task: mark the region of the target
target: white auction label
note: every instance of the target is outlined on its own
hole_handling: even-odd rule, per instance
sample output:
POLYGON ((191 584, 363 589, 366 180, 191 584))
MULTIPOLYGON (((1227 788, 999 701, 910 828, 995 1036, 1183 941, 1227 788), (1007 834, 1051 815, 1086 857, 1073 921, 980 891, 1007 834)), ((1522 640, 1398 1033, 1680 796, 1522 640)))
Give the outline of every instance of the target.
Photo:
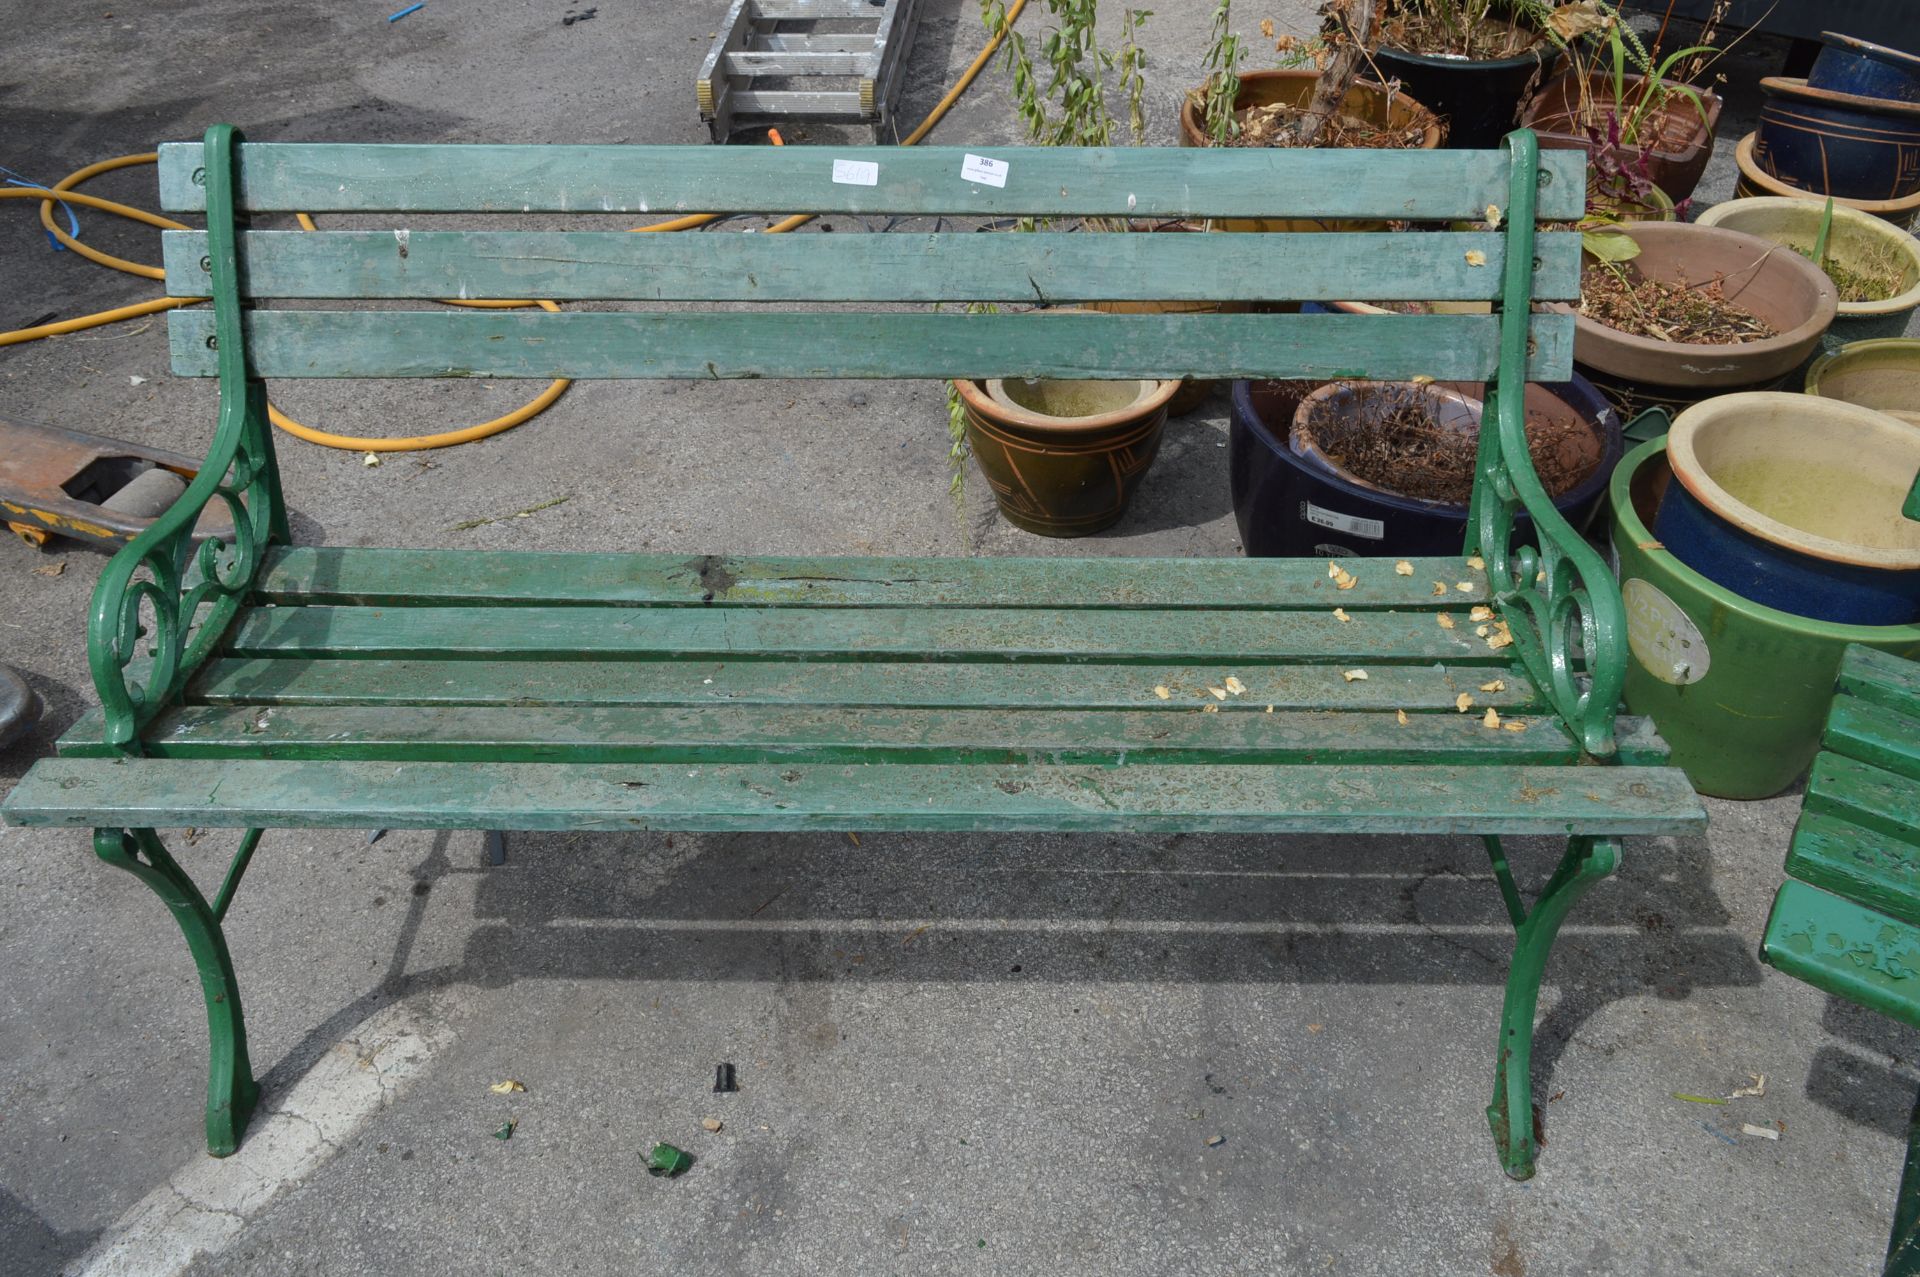
POLYGON ((832 164, 832 182, 839 184, 847 184, 867 186, 877 186, 879 167, 877 162, 837 159, 832 164))
POLYGON ((962 175, 967 181, 1003 188, 1006 184, 1010 166, 1007 161, 967 153, 963 158, 962 175))
POLYGON ((1622 584, 1630 650, 1652 677, 1672 685, 1683 686, 1704 680, 1710 669, 1710 653, 1702 633, 1683 609, 1661 590, 1644 580, 1633 577, 1622 584))
POLYGON ((1309 502, 1302 502, 1302 513, 1305 519, 1313 524, 1367 539, 1378 540, 1384 539, 1385 531, 1384 523, 1379 520, 1349 515, 1320 507, 1309 502))

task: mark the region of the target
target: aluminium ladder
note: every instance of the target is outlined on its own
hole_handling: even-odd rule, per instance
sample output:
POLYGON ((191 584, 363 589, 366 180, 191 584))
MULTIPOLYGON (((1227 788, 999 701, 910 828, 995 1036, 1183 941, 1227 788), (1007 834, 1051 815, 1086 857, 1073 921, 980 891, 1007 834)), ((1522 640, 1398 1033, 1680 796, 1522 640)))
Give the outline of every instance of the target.
POLYGON ((869 123, 877 143, 892 142, 892 103, 912 44, 918 0, 734 0, 697 77, 697 106, 716 143, 725 143, 735 130, 794 122, 869 123))

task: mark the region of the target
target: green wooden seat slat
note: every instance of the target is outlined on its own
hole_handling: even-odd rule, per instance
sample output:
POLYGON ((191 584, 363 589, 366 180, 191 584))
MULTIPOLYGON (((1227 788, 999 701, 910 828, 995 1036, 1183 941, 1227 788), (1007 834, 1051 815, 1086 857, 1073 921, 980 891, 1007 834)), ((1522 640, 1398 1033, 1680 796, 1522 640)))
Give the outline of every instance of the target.
POLYGON ((1845 650, 1837 679, 1838 690, 1846 695, 1920 720, 1920 663, 1855 643, 1845 650))
POLYGON ((1835 697, 1823 740, 1824 748, 1915 781, 1920 781, 1920 714, 1912 714, 1873 703, 1857 696, 1843 694, 1835 697))
MULTIPOLYGON (((659 215, 714 211, 1203 218, 1271 216, 1448 220, 1483 217, 1486 205, 1507 206, 1511 162, 1500 152, 1125 148, 971 148, 1009 163, 1004 187, 966 181, 961 172, 970 148, 802 147, 731 150, 696 146, 559 146, 359 144, 243 142, 236 147, 238 209, 257 212, 453 212, 659 215), (833 181, 835 161, 879 164, 874 186, 833 181)), ((159 149, 160 202, 167 211, 205 211, 204 148, 197 143, 163 143, 159 149)), ((1542 150, 1539 217, 1565 220, 1584 215, 1585 180, 1578 155, 1542 150)))
MULTIPOLYGON (((1251 378, 1487 380, 1498 366, 1499 318, 1493 315, 1207 314, 784 312, 563 312, 442 309, 434 311, 257 310, 244 318, 249 372, 261 378, 433 378, 437 377, 726 379, 759 378, 909 379, 1027 377, 1111 379, 1162 378, 1251 378)), ((175 310, 168 326, 173 371, 180 376, 215 376, 214 313, 175 310)), ((1571 374, 1572 316, 1532 316, 1529 381, 1563 381, 1571 374)))
POLYGON ((1837 816, 1806 810, 1796 826, 1786 864, 1787 875, 1920 926, 1920 828, 1906 830, 1904 839, 1884 831, 1865 828, 1837 816))
MULTIPOLYGON (((1229 672, 1219 665, 1121 664, 1086 665, 947 663, 916 661, 685 661, 307 660, 225 658, 213 660, 187 692, 189 702, 219 705, 373 705, 662 706, 737 705, 954 708, 1187 709, 1213 699, 1206 688, 1220 685, 1229 672), (1168 687, 1170 700, 1160 701, 1154 688, 1168 687)), ((1219 705, 1221 714, 1275 710, 1451 710, 1461 692, 1502 713, 1542 713, 1544 703, 1524 674, 1478 666, 1372 666, 1367 680, 1346 681, 1339 665, 1238 661, 1233 672, 1250 690, 1219 705), (1492 680, 1504 686, 1494 693, 1480 689, 1492 680)))
POLYGON ((1391 561, 1346 560, 1355 584, 1339 590, 1324 559, 1277 559, 858 557, 703 556, 308 547, 278 547, 268 550, 253 595, 276 604, 349 603, 428 605, 691 605, 773 607, 1006 607, 1234 610, 1362 610, 1443 606, 1460 611, 1487 602, 1486 575, 1457 556, 1410 560, 1411 576, 1399 575, 1391 561), (1433 596, 1436 581, 1448 590, 1445 600, 1433 596))
POLYGON ((1869 830, 1899 838, 1908 835, 1920 822, 1920 792, 1912 781, 1892 772, 1829 751, 1817 755, 1807 785, 1803 811, 1837 816, 1869 830))
MULTIPOLYGON (((735 706, 688 708, 632 707, 348 707, 182 707, 165 712, 144 733, 148 757, 540 762, 1067 763, 1133 765, 1137 763, 1244 764, 1344 763, 1529 764, 1573 763, 1580 752, 1569 733, 1552 718, 1507 720, 1527 723, 1525 732, 1489 729, 1477 714, 1431 711, 1409 715, 1403 725, 1393 712, 1206 713, 1190 700, 1178 712, 1065 709, 950 709, 735 706)), ((113 757, 96 735, 85 752, 113 757)), ((85 756, 71 741, 62 751, 69 757, 85 756)))
POLYGON ((1789 880, 1778 891, 1762 942, 1762 957, 1771 965, 1818 988, 1877 1011, 1910 1026, 1920 1027, 1920 929, 1808 884, 1789 880))
MULTIPOLYGON (((1342 622, 1330 612, 1238 612, 876 608, 845 610, 790 608, 413 607, 312 606, 250 609, 238 619, 225 648, 238 656, 402 658, 424 656, 734 660, 918 658, 928 660, 1005 662, 1214 662, 1224 678, 1242 661, 1294 659, 1359 663, 1509 663, 1512 654, 1493 650, 1462 620, 1447 630, 1429 612, 1370 612, 1342 622)), ((1341 680, 1340 670, 1328 668, 1328 679, 1341 680)))
POLYGON ((1698 833, 1705 815, 1682 773, 1669 768, 1489 766, 1073 766, 564 764, 206 760, 51 758, 37 764, 0 806, 10 823, 78 827, 541 829, 785 832, 794 830, 1240 832, 1621 835, 1698 833))
MULTIPOLYGON (((539 297, 560 300, 795 302, 1074 302, 1142 298, 1209 301, 1340 300, 1353 290, 1353 259, 1365 256, 1372 297, 1459 301, 1492 300, 1500 294, 1507 238, 1500 233, 1362 234, 1264 237, 1242 254, 1224 253, 1203 235, 1040 232, 1023 236, 962 233, 839 235, 658 235, 579 231, 247 231, 239 238, 245 293, 253 297, 306 299, 539 297)), ((1537 241, 1534 297, 1562 301, 1577 295, 1579 237, 1549 232, 1537 241)), ((162 236, 168 291, 189 297, 208 289, 208 240, 204 231, 174 231, 162 236)))

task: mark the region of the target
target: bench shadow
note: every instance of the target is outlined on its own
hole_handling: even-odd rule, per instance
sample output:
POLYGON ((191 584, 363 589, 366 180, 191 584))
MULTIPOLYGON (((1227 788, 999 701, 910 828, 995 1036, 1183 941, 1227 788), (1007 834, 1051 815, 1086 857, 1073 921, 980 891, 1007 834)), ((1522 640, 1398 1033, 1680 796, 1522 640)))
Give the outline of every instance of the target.
MULTIPOLYGON (((386 1002, 456 984, 502 986, 523 978, 769 982, 998 981, 1485 986, 1489 1057, 1511 945, 1511 928, 1477 840, 1439 837, 1420 841, 1382 837, 864 835, 856 846, 848 835, 509 834, 507 865, 486 869, 479 833, 440 833, 412 874, 420 884, 380 983, 311 1032, 261 1079, 271 1089, 290 1082, 353 1026, 386 1002), (459 964, 409 971, 411 949, 439 879, 478 872, 473 926, 459 964)), ((1600 1010, 1634 994, 1681 1000, 1699 988, 1755 986, 1761 975, 1751 946, 1713 890, 1705 840, 1647 840, 1632 843, 1622 872, 1585 899, 1556 944, 1535 1052, 1536 1082, 1544 1087, 1568 1041, 1600 1010)), ((1559 841, 1518 838, 1507 843, 1525 894, 1537 892, 1560 854, 1559 841)))

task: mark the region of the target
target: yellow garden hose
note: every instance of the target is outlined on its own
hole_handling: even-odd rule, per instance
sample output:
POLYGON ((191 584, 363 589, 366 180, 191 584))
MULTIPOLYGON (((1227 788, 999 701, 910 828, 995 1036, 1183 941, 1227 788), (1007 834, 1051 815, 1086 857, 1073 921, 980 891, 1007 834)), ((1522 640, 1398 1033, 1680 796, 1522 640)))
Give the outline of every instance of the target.
MULTIPOLYGON (((75 191, 75 187, 97 176, 123 168, 157 162, 157 151, 111 158, 74 171, 49 188, 0 187, 0 198, 38 199, 42 226, 64 247, 95 263, 144 278, 165 280, 164 268, 119 258, 80 242, 57 224, 53 211, 56 203, 78 204, 162 229, 189 230, 186 225, 147 210, 75 191)), ((337 449, 374 452, 416 451, 459 445, 502 433, 544 412, 570 387, 570 379, 560 378, 518 409, 483 423, 443 433, 399 438, 381 438, 338 435, 299 424, 269 404, 269 418, 276 427, 308 442, 337 449)), ((71 333, 202 302, 207 299, 167 296, 102 312, 0 333, 0 347, 71 333)), ((952 87, 899 146, 911 146, 921 142, 983 70, 1028 1, 1011 0, 1003 23, 952 87)), ((725 214, 694 214, 631 229, 636 232, 672 232, 697 228, 721 219, 725 214)), ((535 305, 558 314, 560 307, 550 300, 447 300, 445 304, 481 308, 522 308, 535 305)), ((766 233, 786 233, 806 224, 818 215, 792 215, 767 228, 766 233)), ((296 214, 303 231, 318 229, 310 216, 296 214)))

